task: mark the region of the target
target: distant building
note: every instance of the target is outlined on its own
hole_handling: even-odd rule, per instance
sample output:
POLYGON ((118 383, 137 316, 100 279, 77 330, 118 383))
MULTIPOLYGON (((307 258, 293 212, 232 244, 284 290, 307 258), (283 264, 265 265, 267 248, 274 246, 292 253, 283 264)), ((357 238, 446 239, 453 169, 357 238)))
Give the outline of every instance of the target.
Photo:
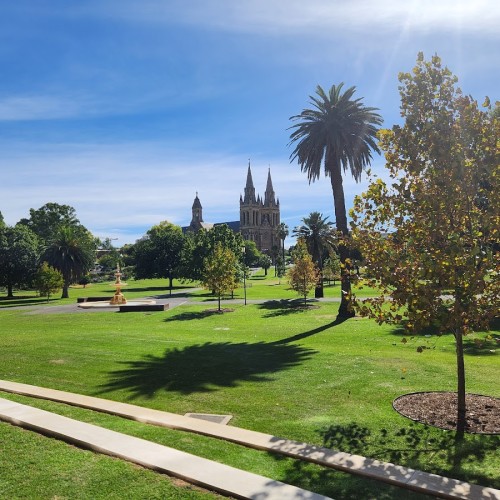
POLYGON ((246 185, 244 189, 244 195, 240 197, 240 220, 216 223, 208 223, 203 221, 203 209, 197 193, 192 206, 192 218, 189 226, 183 227, 183 232, 196 232, 202 229, 208 230, 217 225, 226 224, 235 232, 240 232, 245 240, 254 241, 259 251, 270 253, 274 247, 280 247, 280 241, 276 233, 277 228, 280 223, 280 206, 279 199, 276 199, 272 183, 271 174, 269 168, 265 194, 263 200, 259 194, 256 198, 252 177, 250 163, 248 168, 246 185))
POLYGON ((262 200, 259 194, 256 199, 252 177, 250 163, 248 168, 246 185, 244 191, 244 195, 240 197, 240 231, 244 239, 254 241, 259 251, 263 252, 270 253, 274 246, 280 248, 280 241, 276 233, 277 228, 280 223, 280 206, 279 199, 276 199, 269 168, 265 194, 262 200))

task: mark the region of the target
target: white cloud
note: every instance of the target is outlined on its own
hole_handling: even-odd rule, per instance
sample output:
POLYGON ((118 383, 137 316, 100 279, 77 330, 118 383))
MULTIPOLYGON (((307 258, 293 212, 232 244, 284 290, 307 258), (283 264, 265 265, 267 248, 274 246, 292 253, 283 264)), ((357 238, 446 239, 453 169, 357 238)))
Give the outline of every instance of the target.
POLYGON ((161 0, 145 0, 139 3, 131 0, 101 1, 90 6, 83 7, 85 14, 103 15, 135 21, 170 24, 175 21, 228 31, 243 32, 262 35, 296 35, 305 33, 323 36, 340 29, 344 35, 348 31, 364 31, 368 38, 384 36, 382 29, 389 33, 400 30, 402 26, 421 32, 438 29, 442 31, 454 31, 458 29, 466 33, 482 33, 498 37, 498 26, 500 22, 500 4, 493 0, 442 0, 438 2, 431 0, 380 0, 376 2, 369 0, 334 1, 330 0, 289 0, 285 2, 281 0, 193 0, 172 0, 168 2, 161 0))
MULTIPOLYGON (((197 191, 203 206, 206 222, 219 222, 239 219, 239 198, 245 187, 248 161, 245 157, 202 151, 195 147, 179 149, 162 143, 148 142, 98 145, 80 144, 35 145, 19 143, 2 145, 3 153, 0 159, 0 208, 8 224, 14 224, 23 217, 28 217, 30 208, 38 208, 48 202, 73 205, 81 222, 95 234, 102 237, 119 237, 119 244, 134 241, 153 225, 165 219, 179 225, 188 225, 191 218, 191 205, 197 191)), ((265 162, 256 160, 251 163, 255 191, 263 197, 266 186, 268 167, 270 162, 274 190, 281 203, 282 218, 291 228, 299 224, 301 218, 316 210, 322 212, 334 222, 333 202, 329 178, 323 178, 308 186, 306 175, 300 172, 300 166, 282 160, 270 158, 265 162)), ((358 185, 349 177, 345 177, 344 186, 348 202, 363 189, 364 184, 358 185)))

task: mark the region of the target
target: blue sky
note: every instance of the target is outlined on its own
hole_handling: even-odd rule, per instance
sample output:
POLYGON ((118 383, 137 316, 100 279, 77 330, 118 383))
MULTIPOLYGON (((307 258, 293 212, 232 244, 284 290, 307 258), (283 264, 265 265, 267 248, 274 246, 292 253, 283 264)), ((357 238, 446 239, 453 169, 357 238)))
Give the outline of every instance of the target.
MULTIPOLYGON (((239 219, 239 196, 243 191, 249 158, 257 192, 263 194, 269 166, 281 208, 282 220, 292 228, 312 211, 320 211, 334 221, 332 193, 326 177, 310 185, 297 164, 289 164, 289 117, 300 113, 319 84, 326 88, 341 82, 355 87, 366 105, 379 108, 387 128, 400 121, 397 72, 410 71, 420 50, 429 58, 436 52, 458 77, 461 88, 481 102, 485 95, 497 101, 500 75, 500 4, 497 0, 455 1, 447 0, 349 0, 89 0, 74 3, 65 0, 0 0, 0 210, 9 225, 50 201, 73 206, 80 221, 98 237, 118 238, 116 245, 133 242, 150 227, 165 219, 180 225, 190 224, 192 199, 198 191, 206 223, 239 219)), ((345 177, 347 204, 367 186, 345 177)), ((383 158, 376 156, 372 165, 375 171, 383 172, 383 158)))

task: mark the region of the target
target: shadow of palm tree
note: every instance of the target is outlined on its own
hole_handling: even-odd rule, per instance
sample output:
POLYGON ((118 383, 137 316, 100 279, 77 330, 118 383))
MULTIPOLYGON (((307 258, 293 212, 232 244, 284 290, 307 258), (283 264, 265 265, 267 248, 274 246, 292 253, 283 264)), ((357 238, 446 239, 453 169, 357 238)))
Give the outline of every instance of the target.
POLYGON ((205 309, 207 310, 192 312, 186 312, 178 314, 174 316, 165 318, 163 321, 166 322, 185 321, 198 320, 214 315, 221 314, 215 309, 205 309))
POLYGON ((147 355, 142 360, 124 362, 125 368, 110 373, 110 381, 102 387, 100 394, 114 390, 125 389, 131 390, 132 398, 141 396, 152 397, 159 390, 172 391, 187 395, 196 392, 211 392, 223 387, 236 387, 241 381, 264 382, 272 380, 271 375, 279 371, 289 369, 309 359, 315 351, 300 346, 274 343, 208 343, 189 346, 183 349, 169 349, 161 356, 147 355))
MULTIPOLYGON (((306 311, 308 307, 304 307, 304 300, 301 298, 297 299, 288 299, 270 300, 258 305, 258 308, 269 311, 269 313, 265 314, 264 317, 274 317, 287 315, 300 313, 306 311)), ((306 305, 310 306, 314 302, 314 299, 309 299, 306 305)))

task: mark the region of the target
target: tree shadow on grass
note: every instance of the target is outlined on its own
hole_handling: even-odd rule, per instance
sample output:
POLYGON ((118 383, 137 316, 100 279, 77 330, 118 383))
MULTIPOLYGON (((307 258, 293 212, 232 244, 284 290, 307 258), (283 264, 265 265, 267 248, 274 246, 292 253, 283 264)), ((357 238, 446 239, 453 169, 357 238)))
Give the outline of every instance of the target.
POLYGON ((145 396, 151 399, 158 390, 171 391, 186 395, 196 392, 210 392, 227 387, 235 387, 242 381, 259 382, 271 381, 273 373, 292 368, 309 359, 316 351, 295 345, 270 343, 214 343, 209 342, 202 344, 189 346, 182 349, 169 349, 161 356, 147 355, 140 360, 123 362, 124 368, 110 373, 110 382, 103 386, 99 394, 115 390, 128 389, 132 394, 131 398, 145 396))
POLYGON ((215 315, 220 315, 219 311, 215 309, 206 309, 206 310, 194 312, 186 312, 178 314, 174 316, 165 318, 163 321, 166 322, 185 321, 198 320, 215 315))
MULTIPOLYGON (((16 296, 13 298, 0 298, 0 308, 16 307, 26 305, 26 306, 30 305, 47 304, 47 297, 31 296, 16 296)), ((56 297, 50 301, 57 300, 56 297)))
MULTIPOLYGON (((274 317, 295 314, 303 312, 307 310, 307 307, 304 307, 304 300, 301 298, 297 299, 288 299, 270 300, 258 305, 258 308, 268 311, 263 317, 274 317)), ((313 303, 313 299, 309 299, 307 303, 308 306, 313 303)))
POLYGON ((392 430, 384 429, 374 432, 355 423, 344 425, 332 425, 318 431, 323 440, 324 447, 360 455, 421 470, 428 470, 433 467, 432 472, 441 475, 454 477, 469 482, 492 485, 497 489, 500 485, 500 479, 489 477, 481 473, 476 465, 489 459, 500 448, 500 436, 496 435, 467 434, 462 441, 454 431, 445 431, 421 424, 412 422, 407 426, 392 430), (468 464, 474 467, 467 468, 468 464))
MULTIPOLYGON (((414 423, 398 429, 373 431, 354 422, 346 425, 331 425, 317 431, 323 442, 325 448, 369 458, 362 465, 369 470, 373 466, 370 458, 419 470, 424 470, 447 477, 452 477, 465 481, 498 488, 500 484, 500 479, 482 473, 482 468, 476 465, 491 459, 500 445, 500 437, 488 435, 468 435, 463 441, 457 440, 454 432, 437 429, 414 423)), ((410 491, 378 481, 364 478, 297 460, 290 463, 281 480, 334 498, 352 498, 403 499, 436 498, 424 494, 410 491)), ((348 466, 351 461, 358 468, 360 464, 344 456, 343 463, 348 466)), ((312 446, 306 450, 321 455, 321 448, 312 446)), ((382 472, 391 477, 391 467, 382 467, 382 472)), ((277 460, 286 460, 282 455, 270 454, 277 460)), ((281 444, 277 438, 277 447, 281 444)))
MULTIPOLYGON (((125 389, 131 391, 131 399, 143 396, 150 398, 159 390, 171 391, 186 395, 196 392, 210 392, 226 387, 235 387, 242 381, 264 382, 273 380, 271 374, 290 369, 310 359, 317 351, 292 343, 320 333, 342 323, 346 320, 336 320, 314 329, 272 342, 244 343, 208 343, 189 346, 182 349, 167 349, 162 356, 147 355, 139 360, 121 362, 124 368, 110 373, 108 383, 103 385, 98 394, 125 389)), ((208 314, 217 314, 217 310, 183 313, 165 321, 200 319, 208 314)))
MULTIPOLYGON (((132 286, 128 286, 127 285, 126 290, 132 292, 154 292, 161 291, 165 292, 170 290, 167 282, 164 286, 139 287, 132 286)), ((172 288, 172 292, 175 292, 177 290, 184 290, 190 288, 194 288, 191 286, 173 286, 172 288)))

